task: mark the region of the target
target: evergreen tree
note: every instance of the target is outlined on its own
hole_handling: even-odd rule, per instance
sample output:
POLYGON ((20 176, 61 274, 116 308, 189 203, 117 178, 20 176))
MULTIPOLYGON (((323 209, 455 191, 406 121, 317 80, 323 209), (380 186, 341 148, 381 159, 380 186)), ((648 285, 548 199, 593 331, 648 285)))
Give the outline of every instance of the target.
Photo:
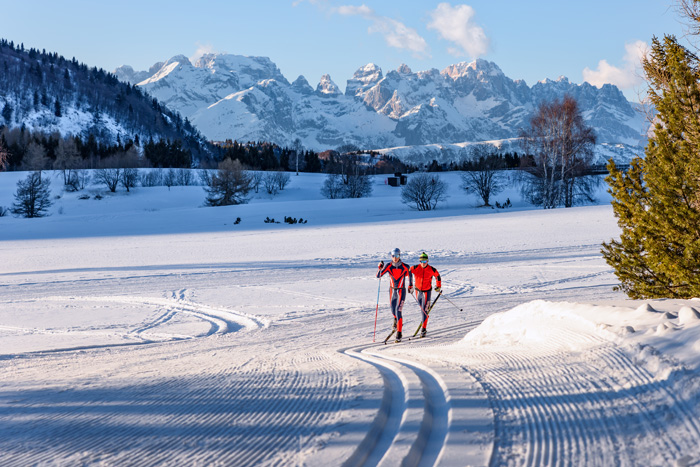
POLYGON ((11 124, 11 120, 13 111, 13 109, 9 102, 5 102, 5 103, 2 110, 2 115, 7 125, 11 124))
POLYGON ((219 164, 218 169, 208 180, 208 187, 205 188, 208 194, 206 201, 207 205, 212 206, 222 206, 243 204, 248 201, 247 195, 252 190, 252 179, 239 160, 226 159, 219 164))
POLYGON ((619 239, 603 244, 603 255, 621 282, 620 288, 632 298, 686 298, 700 296, 700 157, 700 121, 698 111, 700 107, 700 64, 697 57, 678 43, 675 37, 667 36, 662 41, 653 38, 650 56, 643 60, 644 71, 649 83, 649 96, 657 111, 654 132, 647 145, 645 159, 635 158, 626 174, 611 161, 609 165, 613 209, 622 231, 619 239))

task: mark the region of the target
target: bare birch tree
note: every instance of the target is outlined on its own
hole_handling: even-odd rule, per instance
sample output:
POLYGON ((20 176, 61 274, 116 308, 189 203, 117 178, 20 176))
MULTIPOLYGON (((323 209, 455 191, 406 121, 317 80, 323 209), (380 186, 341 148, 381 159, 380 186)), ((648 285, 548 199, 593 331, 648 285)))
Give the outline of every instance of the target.
POLYGON ((580 198, 591 197, 590 192, 581 179, 590 167, 596 140, 593 129, 585 124, 576 100, 568 95, 561 101, 542 102, 531 119, 529 128, 521 131, 521 147, 527 156, 522 168, 531 176, 525 178, 524 194, 533 204, 542 205, 545 209, 554 208, 562 204, 566 207, 572 207, 580 198))

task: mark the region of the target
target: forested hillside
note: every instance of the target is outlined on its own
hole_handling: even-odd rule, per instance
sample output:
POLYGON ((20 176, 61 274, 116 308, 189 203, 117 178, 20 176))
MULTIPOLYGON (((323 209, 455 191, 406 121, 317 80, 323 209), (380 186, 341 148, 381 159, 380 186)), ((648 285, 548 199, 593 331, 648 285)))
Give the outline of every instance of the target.
POLYGON ((9 150, 8 169, 19 169, 32 142, 41 145, 50 159, 54 156, 54 148, 61 139, 71 139, 80 150, 83 159, 99 160, 131 145, 162 151, 158 154, 143 153, 147 158, 163 166, 187 166, 194 161, 211 158, 211 148, 195 128, 177 112, 171 111, 138 87, 121 82, 111 73, 79 62, 74 58, 69 60, 55 53, 26 48, 4 39, 0 39, 0 143, 9 150), (174 158, 169 161, 169 152, 174 158))

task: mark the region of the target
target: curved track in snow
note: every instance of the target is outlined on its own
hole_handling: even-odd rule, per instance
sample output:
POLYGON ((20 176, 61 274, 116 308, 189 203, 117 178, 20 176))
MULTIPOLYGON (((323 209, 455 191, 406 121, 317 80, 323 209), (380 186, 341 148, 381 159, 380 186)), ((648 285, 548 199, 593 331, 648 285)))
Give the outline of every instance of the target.
POLYGON ((617 345, 585 331, 559 330, 537 351, 486 349, 479 353, 450 345, 476 326, 476 322, 448 327, 434 331, 428 339, 393 345, 373 344, 341 349, 343 353, 372 365, 381 372, 385 386, 380 409, 364 440, 344 465, 350 466, 391 465, 411 466, 448 465, 586 466, 689 465, 700 461, 700 456, 692 457, 700 441, 700 422, 693 418, 693 408, 672 391, 669 381, 660 380, 636 363, 617 345), (467 400, 472 404, 481 397, 481 411, 463 409, 467 400), (584 343, 582 352, 564 350, 569 342, 584 343), (476 382, 470 387, 470 376, 476 382))
MULTIPOLYGON (((483 444, 482 436, 490 434, 489 424, 490 412, 485 398, 473 387, 466 391, 468 376, 457 369, 442 367, 438 370, 418 362, 388 354, 382 351, 388 347, 381 343, 341 349, 340 352, 373 365, 381 372, 385 386, 380 408, 365 438, 344 465, 349 466, 393 465, 414 466, 469 464, 480 461, 463 454, 468 443, 483 444), (465 418, 476 422, 471 428, 481 427, 469 433, 465 432, 462 425, 465 418), (468 398, 482 399, 483 404, 473 404, 471 408, 465 408, 461 402, 468 398)), ((398 346, 421 346, 440 338, 463 333, 477 326, 478 321, 433 331, 430 339, 405 341, 398 346)))

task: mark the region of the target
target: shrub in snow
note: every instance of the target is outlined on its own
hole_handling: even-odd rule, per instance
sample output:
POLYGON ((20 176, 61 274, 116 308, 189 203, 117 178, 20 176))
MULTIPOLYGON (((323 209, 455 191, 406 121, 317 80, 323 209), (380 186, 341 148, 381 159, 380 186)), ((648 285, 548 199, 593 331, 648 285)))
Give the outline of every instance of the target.
POLYGON ((40 171, 30 173, 26 179, 18 181, 17 186, 17 191, 15 195, 15 202, 11 210, 14 215, 20 216, 28 218, 43 217, 47 215, 45 211, 50 207, 52 203, 50 199, 50 179, 42 178, 40 171))
POLYGON ((302 218, 299 218, 297 221, 297 218, 296 218, 285 216, 284 221, 286 223, 291 224, 295 224, 299 223, 300 224, 304 224, 308 222, 302 218))
POLYGON ((401 194, 401 199, 404 204, 411 205, 415 205, 416 210, 425 211, 434 209, 440 201, 444 201, 447 197, 446 193, 448 185, 435 173, 420 173, 412 175, 410 179, 402 189, 401 194))
POLYGON ((237 225, 241 223, 241 218, 239 217, 238 216, 234 222, 234 225, 237 225))
POLYGON ((512 206, 511 202, 509 198, 507 198, 506 202, 502 204, 497 201, 495 203, 495 207, 501 209, 512 207, 512 206))
POLYGON ((0 217, 4 217, 8 215, 10 211, 9 210, 8 208, 1 206, 0 207, 0 217))

